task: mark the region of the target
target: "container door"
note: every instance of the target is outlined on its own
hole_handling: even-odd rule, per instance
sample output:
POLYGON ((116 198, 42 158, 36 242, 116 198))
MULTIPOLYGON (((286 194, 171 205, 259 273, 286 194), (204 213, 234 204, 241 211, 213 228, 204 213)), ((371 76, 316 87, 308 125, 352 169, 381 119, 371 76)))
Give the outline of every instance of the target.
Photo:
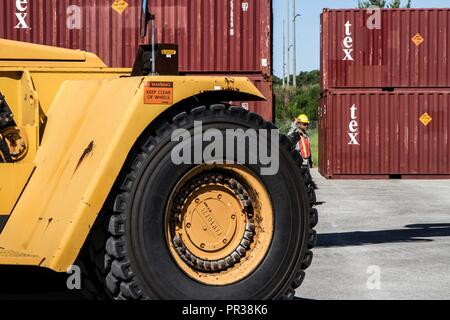
POLYGON ((329 161, 328 157, 329 153, 327 152, 328 146, 328 139, 327 134, 328 136, 327 115, 327 99, 324 95, 319 102, 319 170, 322 175, 328 178, 330 174, 328 165, 329 161))

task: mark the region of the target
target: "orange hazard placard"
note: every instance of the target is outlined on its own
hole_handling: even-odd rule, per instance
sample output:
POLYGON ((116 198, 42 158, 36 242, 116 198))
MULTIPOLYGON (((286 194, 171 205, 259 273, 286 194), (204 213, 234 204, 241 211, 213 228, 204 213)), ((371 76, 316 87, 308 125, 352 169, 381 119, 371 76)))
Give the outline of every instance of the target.
POLYGON ((128 7, 128 3, 124 0, 115 0, 113 4, 112 3, 112 8, 117 12, 120 14, 122 14, 127 8, 128 7))
POLYGON ((144 90, 144 104, 154 104, 169 105, 173 104, 173 82, 146 82, 144 90))
POLYGON ((420 46, 425 40, 420 33, 417 33, 412 39, 413 42, 416 46, 420 46))
POLYGON ((419 119, 422 123, 424 126, 428 126, 433 120, 431 117, 428 113, 424 113, 419 119))

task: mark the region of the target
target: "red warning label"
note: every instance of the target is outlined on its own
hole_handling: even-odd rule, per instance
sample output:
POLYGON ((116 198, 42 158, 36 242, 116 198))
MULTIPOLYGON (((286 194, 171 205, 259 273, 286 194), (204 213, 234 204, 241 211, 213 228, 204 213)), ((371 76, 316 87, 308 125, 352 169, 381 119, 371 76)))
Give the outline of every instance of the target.
POLYGON ((144 104, 154 104, 169 105, 173 104, 173 82, 146 82, 144 89, 144 104))

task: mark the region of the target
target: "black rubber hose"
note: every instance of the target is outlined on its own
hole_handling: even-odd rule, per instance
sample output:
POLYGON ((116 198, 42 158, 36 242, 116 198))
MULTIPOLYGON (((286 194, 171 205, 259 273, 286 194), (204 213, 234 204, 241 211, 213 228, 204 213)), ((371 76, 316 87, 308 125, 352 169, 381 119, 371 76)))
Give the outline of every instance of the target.
POLYGON ((4 162, 1 156, 0 157, 0 162, 12 163, 13 161, 13 160, 10 153, 9 152, 8 146, 6 144, 4 140, 0 138, 0 151, 3 156, 4 160, 4 162))

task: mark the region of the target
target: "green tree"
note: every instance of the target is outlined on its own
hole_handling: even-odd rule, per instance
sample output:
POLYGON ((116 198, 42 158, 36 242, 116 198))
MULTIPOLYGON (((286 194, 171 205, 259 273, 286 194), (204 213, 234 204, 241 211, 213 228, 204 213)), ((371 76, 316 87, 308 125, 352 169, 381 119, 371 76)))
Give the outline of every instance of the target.
POLYGON ((386 6, 386 0, 358 0, 358 7, 361 8, 368 8, 372 6, 380 7, 381 8, 385 8, 386 6))
POLYGON ((273 78, 273 84, 276 85, 282 85, 282 79, 281 79, 274 75, 273 78))
POLYGON ((292 88, 294 87, 285 88, 280 85, 274 84, 274 91, 276 99, 276 122, 282 132, 285 132, 289 129, 292 119, 303 113, 308 115, 312 121, 318 121, 318 107, 320 95, 320 72, 316 70, 309 72, 301 72, 297 77, 297 88, 292 88))
MULTIPOLYGON (((361 8, 368 8, 373 6, 381 8, 400 8, 401 6, 401 0, 391 0, 390 4, 387 0, 359 0, 358 3, 358 7, 361 8)), ((408 0, 405 6, 405 8, 411 8, 412 2, 412 0, 408 0)))
POLYGON ((300 73, 297 77, 297 84, 299 87, 318 84, 320 83, 320 71, 318 70, 313 70, 315 71, 305 72, 300 72, 300 73))

